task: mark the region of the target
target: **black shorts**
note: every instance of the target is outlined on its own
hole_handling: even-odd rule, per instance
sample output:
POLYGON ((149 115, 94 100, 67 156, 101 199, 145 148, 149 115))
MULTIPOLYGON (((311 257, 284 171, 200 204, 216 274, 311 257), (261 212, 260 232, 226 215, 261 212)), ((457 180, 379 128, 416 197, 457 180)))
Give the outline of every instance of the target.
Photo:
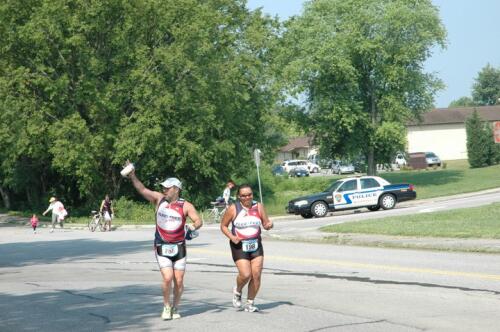
POLYGON ((178 249, 178 253, 174 256, 171 257, 162 255, 161 252, 161 244, 163 243, 155 243, 156 251, 156 253, 160 256, 167 258, 173 262, 174 262, 183 258, 186 257, 186 246, 185 242, 180 242, 182 243, 177 243, 178 249))
POLYGON ((235 244, 231 241, 229 241, 233 260, 235 262, 240 259, 251 260, 257 257, 265 255, 264 254, 264 252, 261 240, 259 237, 258 242, 259 246, 257 250, 253 252, 244 252, 242 249, 242 243, 235 244))

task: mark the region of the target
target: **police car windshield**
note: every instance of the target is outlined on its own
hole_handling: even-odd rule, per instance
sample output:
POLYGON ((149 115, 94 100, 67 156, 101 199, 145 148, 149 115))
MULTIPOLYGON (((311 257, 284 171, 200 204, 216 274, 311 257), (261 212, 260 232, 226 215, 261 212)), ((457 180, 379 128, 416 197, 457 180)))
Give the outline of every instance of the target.
POLYGON ((335 182, 326 189, 325 192, 332 192, 336 190, 343 182, 344 181, 337 181, 335 182))

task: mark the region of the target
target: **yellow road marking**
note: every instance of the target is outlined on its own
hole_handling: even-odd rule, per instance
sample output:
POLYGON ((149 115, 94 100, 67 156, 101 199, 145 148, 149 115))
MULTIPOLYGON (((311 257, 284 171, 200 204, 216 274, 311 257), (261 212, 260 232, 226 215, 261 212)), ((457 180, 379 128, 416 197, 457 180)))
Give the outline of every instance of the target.
MULTIPOLYGON (((385 265, 353 262, 349 261, 345 261, 309 258, 300 258, 284 256, 280 256, 266 255, 264 259, 269 260, 289 262, 320 265, 332 265, 353 268, 363 268, 367 269, 380 270, 404 272, 424 273, 436 275, 456 276, 479 279, 494 280, 500 280, 500 275, 469 272, 455 271, 443 270, 424 268, 416 268, 391 265, 385 265)), ((226 256, 230 257, 231 255, 229 251, 220 251, 194 248, 190 248, 189 252, 214 255, 217 256, 226 256)))

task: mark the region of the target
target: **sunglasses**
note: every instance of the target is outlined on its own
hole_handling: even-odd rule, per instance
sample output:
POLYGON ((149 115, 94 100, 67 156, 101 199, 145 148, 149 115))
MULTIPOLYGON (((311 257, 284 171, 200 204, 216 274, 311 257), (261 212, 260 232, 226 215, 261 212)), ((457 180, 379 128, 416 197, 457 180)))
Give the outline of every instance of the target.
POLYGON ((249 197, 253 196, 253 193, 248 193, 250 194, 241 194, 240 197, 243 198, 249 197))

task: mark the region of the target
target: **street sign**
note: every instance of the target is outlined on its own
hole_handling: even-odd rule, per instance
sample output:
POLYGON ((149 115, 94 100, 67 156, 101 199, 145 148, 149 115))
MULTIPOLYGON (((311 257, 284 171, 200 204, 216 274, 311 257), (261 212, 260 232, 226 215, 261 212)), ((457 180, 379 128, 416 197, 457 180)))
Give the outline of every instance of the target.
POLYGON ((260 157, 261 151, 259 149, 255 149, 254 152, 254 158, 256 166, 259 167, 260 165, 260 157))

